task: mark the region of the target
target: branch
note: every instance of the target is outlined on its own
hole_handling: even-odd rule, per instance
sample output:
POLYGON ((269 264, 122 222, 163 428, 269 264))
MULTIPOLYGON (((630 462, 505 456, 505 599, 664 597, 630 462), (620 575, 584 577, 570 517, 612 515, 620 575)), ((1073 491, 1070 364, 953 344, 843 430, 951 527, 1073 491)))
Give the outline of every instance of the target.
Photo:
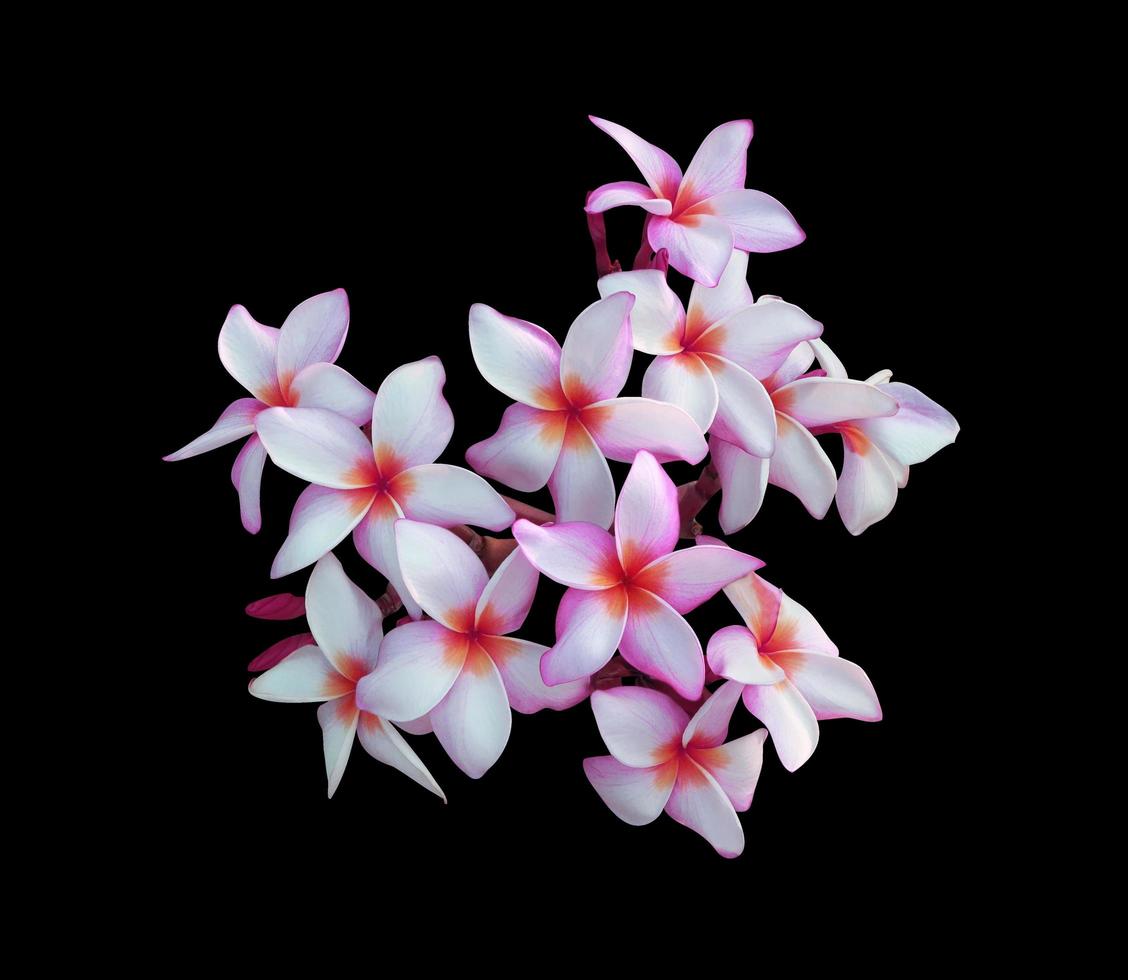
POLYGON ((711 459, 696 481, 679 486, 677 490, 679 503, 680 533, 682 538, 695 538, 703 532, 702 526, 696 521, 696 517, 713 496, 721 489, 718 472, 711 459))
POLYGON ((595 254, 597 274, 600 278, 608 273, 622 271, 619 262, 611 260, 608 252, 605 222, 603 213, 587 213, 587 223, 595 254))

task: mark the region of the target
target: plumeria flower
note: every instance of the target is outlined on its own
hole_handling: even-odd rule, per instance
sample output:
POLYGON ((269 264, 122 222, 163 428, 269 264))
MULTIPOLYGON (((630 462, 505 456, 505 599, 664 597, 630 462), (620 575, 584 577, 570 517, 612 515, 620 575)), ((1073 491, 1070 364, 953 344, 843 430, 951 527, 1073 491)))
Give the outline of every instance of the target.
POLYGON ((231 476, 239 495, 242 524, 249 533, 257 533, 261 528, 260 485, 267 453, 256 431, 258 416, 270 406, 311 407, 333 411, 359 424, 370 416, 374 393, 334 363, 345 342, 349 320, 349 305, 344 289, 311 296, 292 310, 280 329, 257 323, 243 306, 235 305, 230 310, 219 334, 219 357, 229 374, 255 397, 238 399, 226 408, 211 429, 176 452, 164 457, 165 461, 181 461, 250 435, 235 461, 231 476))
POLYGON ((434 463, 452 438, 453 414, 442 393, 446 372, 436 356, 398 367, 383 381, 373 403, 371 444, 353 422, 326 410, 299 408, 273 408, 262 413, 258 420, 259 434, 277 466, 311 483, 296 501, 287 538, 274 561, 270 576, 278 578, 308 565, 330 551, 350 532, 359 553, 392 583, 413 619, 421 615, 399 572, 393 524, 401 517, 442 525, 471 524, 497 531, 510 526, 514 512, 482 477, 458 466, 434 463))
POLYGON ((622 292, 601 299, 584 310, 570 326, 563 348, 540 326, 501 314, 482 303, 471 307, 469 323, 472 352, 481 374, 498 390, 518 401, 505 411, 498 433, 468 449, 466 458, 475 471, 521 491, 534 491, 548 484, 559 521, 589 521, 606 529, 614 514, 615 488, 606 459, 630 462, 639 449, 646 449, 663 460, 701 461, 706 451, 703 434, 688 413, 675 406, 643 397, 616 397, 626 382, 632 359, 631 311, 635 298, 622 292))
POLYGON ((595 790, 616 816, 635 827, 653 822, 663 810, 678 822, 701 834, 723 857, 736 857, 744 851, 744 833, 736 812, 749 810, 761 770, 765 728, 726 743, 730 720, 742 686, 726 682, 701 705, 692 718, 669 695, 641 687, 622 687, 592 692, 591 702, 599 730, 611 755, 584 759, 584 771, 595 790))
MULTIPOLYGON (((727 595, 747 625, 721 628, 709 641, 707 651, 708 665, 717 675, 742 684, 745 707, 768 728, 781 762, 790 771, 795 771, 813 754, 819 738, 818 721, 843 717, 876 722, 883 716, 872 683, 861 667, 839 657, 837 647, 804 607, 754 572, 724 588, 727 595)), ((720 541, 702 536, 698 541, 709 546, 723 545, 720 541)))
POLYGON ((624 205, 638 205, 648 212, 644 234, 653 250, 667 249, 670 266, 706 286, 716 286, 734 248, 747 252, 772 252, 798 245, 806 236, 789 211, 776 199, 760 191, 745 188, 747 150, 754 130, 750 120, 737 120, 720 125, 705 138, 684 174, 671 156, 620 125, 590 115, 591 121, 619 143, 638 167, 648 186, 626 180, 604 185, 589 194, 585 210, 593 214, 624 205))
POLYGON ((250 693, 265 700, 285 702, 324 702, 316 713, 322 729, 329 797, 334 794, 348 762, 355 734, 372 757, 402 772, 447 802, 445 795, 418 756, 389 721, 357 706, 356 685, 379 661, 383 622, 377 604, 348 579, 339 561, 330 553, 316 564, 306 590, 307 616, 316 645, 302 646, 249 684, 250 693))
POLYGON ((480 560, 463 541, 444 528, 401 519, 394 525, 402 573, 411 595, 431 619, 402 625, 388 633, 376 669, 361 681, 357 691, 360 707, 395 720, 426 716, 441 744, 459 768, 473 778, 479 778, 498 760, 511 734, 511 708, 524 713, 569 707, 584 699, 590 690, 586 680, 550 688, 540 679, 539 664, 545 646, 505 635, 522 627, 537 588, 538 574, 518 549, 512 552, 489 579, 480 560))
POLYGON ((550 686, 590 676, 610 661, 617 648, 630 665, 664 682, 692 702, 700 699, 706 674, 700 641, 683 616, 734 580, 763 565, 760 560, 725 547, 696 547, 674 552, 680 528, 676 488, 651 453, 638 452, 616 505, 614 536, 590 523, 569 522, 541 527, 521 518, 512 528, 522 550, 534 566, 554 581, 569 587, 561 601, 556 618, 557 642, 541 660, 541 676, 550 686))
POLYGON ((748 255, 734 250, 719 283, 712 289, 695 282, 691 292, 688 313, 660 270, 610 273, 597 281, 601 296, 625 289, 637 298, 631 315, 634 349, 657 355, 643 376, 642 395, 683 407, 704 430, 756 457, 771 457, 776 441, 775 408, 761 381, 777 370, 798 343, 820 335, 823 325, 792 304, 780 301, 755 303, 746 280, 748 255))

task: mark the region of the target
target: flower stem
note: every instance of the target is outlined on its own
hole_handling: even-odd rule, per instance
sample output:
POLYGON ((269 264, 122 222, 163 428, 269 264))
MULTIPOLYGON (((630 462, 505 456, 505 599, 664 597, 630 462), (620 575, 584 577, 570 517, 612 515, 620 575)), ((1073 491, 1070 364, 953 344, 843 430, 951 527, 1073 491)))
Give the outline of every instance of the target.
POLYGON ((677 488, 679 504, 679 515, 681 523, 680 534, 682 538, 695 538, 703 532, 702 526, 696 521, 696 517, 713 496, 721 489, 718 471, 711 459, 696 481, 682 485, 677 488))
POLYGON ((587 223, 595 254, 597 273, 599 277, 621 270, 620 263, 611 260, 608 252, 605 222, 603 213, 587 213, 587 223))

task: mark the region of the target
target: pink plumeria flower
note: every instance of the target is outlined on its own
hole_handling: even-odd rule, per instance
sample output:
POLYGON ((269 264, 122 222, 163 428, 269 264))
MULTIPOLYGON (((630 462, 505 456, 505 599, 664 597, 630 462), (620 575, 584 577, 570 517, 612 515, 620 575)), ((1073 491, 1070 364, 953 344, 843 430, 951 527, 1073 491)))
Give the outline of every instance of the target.
POLYGON ((512 528, 523 552, 537 569, 558 583, 568 586, 556 616, 557 641, 541 660, 541 676, 550 686, 593 675, 619 650, 630 665, 662 681, 693 702, 701 697, 706 672, 700 641, 683 617, 732 581, 763 565, 760 560, 725 547, 696 547, 674 552, 680 525, 676 489, 652 454, 639 452, 626 479, 616 507, 614 536, 591 523, 573 522, 540 527, 521 518, 512 528))
POLYGON ((590 115, 591 121, 619 143, 638 167, 648 186, 626 180, 604 185, 589 194, 585 210, 594 214, 623 205, 637 205, 649 212, 644 232, 653 251, 667 249, 670 266, 706 286, 717 285, 734 248, 746 252, 773 252, 795 246, 804 240, 805 234, 789 211, 776 199, 760 191, 745 188, 747 150, 754 130, 750 120, 737 120, 720 125, 704 139, 684 175, 676 162, 666 153, 620 125, 590 115))
POLYGON ((559 521, 589 521, 606 529, 614 515, 615 488, 606 459, 630 462, 639 449, 646 449, 665 461, 676 459, 699 462, 707 450, 701 430, 685 410, 650 398, 616 397, 626 382, 632 359, 631 310, 635 298, 623 291, 593 303, 574 320, 562 347, 540 326, 501 314, 482 303, 471 307, 469 323, 472 352, 481 374, 498 390, 518 401, 505 411, 498 433, 468 449, 466 458, 475 471, 521 491, 535 491, 548 484, 559 521))
POLYGON ((296 501, 287 538, 274 561, 270 576, 277 578, 308 565, 330 551, 351 532, 358 552, 393 584, 413 619, 421 615, 399 572, 393 525, 401 517, 447 526, 466 523, 498 531, 511 525, 514 512, 483 478, 465 468, 433 462, 447 446, 453 432, 453 414, 442 393, 446 372, 436 356, 397 367, 383 382, 373 401, 371 443, 353 422, 325 410, 276 408, 261 413, 258 422, 259 434, 277 466, 311 483, 296 501))
POLYGON ((257 533, 261 528, 260 485, 267 453, 256 431, 257 417, 270 406, 315 407, 333 411, 360 424, 370 416, 374 393, 334 363, 345 341, 350 318, 346 291, 340 289, 311 297, 294 308, 280 329, 257 323, 243 306, 235 305, 230 310, 219 334, 219 357, 229 374, 255 397, 238 399, 226 408, 209 431, 163 459, 170 462, 189 458, 250 435, 235 461, 231 476, 239 495, 242 524, 249 533, 257 533))
POLYGON ((599 730, 612 755, 586 758, 583 764, 588 780, 614 814, 635 827, 653 822, 663 810, 678 822, 701 834, 723 857, 736 857, 743 852, 745 839, 737 811, 749 810, 761 770, 765 728, 726 743, 730 720, 742 686, 731 682, 721 685, 691 717, 667 694, 641 687, 621 687, 592 692, 591 702, 599 730))
MULTIPOLYGON (((727 595, 747 625, 721 628, 709 641, 707 651, 709 667, 718 675, 742 684, 745 707, 768 728, 780 760, 789 771, 795 771, 813 754, 819 738, 819 721, 841 717, 878 722, 883 715, 871 681, 860 666, 839 657, 837 647, 805 608, 754 572, 724 588, 727 595)), ((713 546, 722 543, 703 536, 698 540, 713 546)))
POLYGON ((712 288, 694 283, 687 312, 659 269, 611 273, 597 281, 601 296, 625 289, 637 298, 631 317, 635 350, 657 355, 643 376, 642 395, 683 407, 704 430, 757 457, 771 457, 776 441, 775 411, 768 393, 760 380, 776 372, 799 342, 819 336, 823 326, 796 306, 781 301, 754 303, 746 278, 748 255, 734 250, 719 284, 712 288))
POLYGON ((441 744, 455 764, 471 778, 479 778, 499 759, 511 731, 511 709, 531 714, 544 708, 565 709, 586 698, 590 689, 586 680, 550 688, 541 679, 538 667, 545 646, 506 635, 522 626, 535 595, 539 575, 518 549, 512 552, 489 579, 480 560, 465 543, 447 529, 402 519, 394 525, 403 577, 412 596, 431 619, 399 626, 386 636, 377 668, 357 686, 360 707, 395 720, 426 716, 441 744))
POLYGON ((329 794, 332 798, 346 767, 356 735, 367 752, 379 761, 399 770, 447 802, 444 793, 419 758, 389 720, 357 707, 356 685, 379 661, 383 621, 376 603, 348 579, 338 559, 329 553, 318 562, 310 577, 306 593, 308 623, 317 645, 302 646, 249 684, 250 693, 265 700, 284 702, 323 702, 317 713, 322 730, 329 794))

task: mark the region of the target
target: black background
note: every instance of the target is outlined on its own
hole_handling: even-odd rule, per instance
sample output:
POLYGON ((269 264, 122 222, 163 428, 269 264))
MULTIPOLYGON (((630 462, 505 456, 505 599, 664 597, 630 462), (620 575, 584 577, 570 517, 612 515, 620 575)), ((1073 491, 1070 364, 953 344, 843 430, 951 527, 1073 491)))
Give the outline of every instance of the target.
MULTIPOLYGON (((654 872, 684 883, 714 880, 752 892, 780 879, 842 893, 865 884, 893 894, 930 876, 947 874, 980 816, 974 732, 978 694, 958 668, 968 555, 990 507, 975 498, 978 447, 987 441, 966 344, 978 326, 964 303, 979 274, 967 228, 974 110, 935 81, 932 66, 899 64, 897 79, 831 77, 810 94, 784 85, 722 85, 707 98, 631 92, 529 101, 531 80, 488 89, 449 87, 440 103, 406 94, 366 101, 343 86, 311 89, 267 75, 245 77, 220 100, 179 100, 141 143, 131 168, 165 177, 164 190, 139 214, 150 312, 162 341, 149 347, 156 404, 137 442, 149 519, 137 541, 153 668, 166 720, 135 792, 192 829, 173 848, 185 871, 222 874, 233 892, 347 868, 357 847, 369 866, 401 884, 418 876, 508 875, 532 883, 654 872), (764 575, 810 609, 847 658, 865 667, 885 710, 882 722, 827 721, 814 757, 795 774, 782 770, 769 741, 740 859, 727 861, 665 814, 647 828, 628 827, 609 812, 582 775, 582 758, 605 753, 588 706, 515 718, 511 740, 499 762, 478 782, 461 775, 431 735, 411 741, 449 796, 449 806, 366 755, 357 743, 336 797, 328 801, 316 706, 272 704, 248 695, 246 663, 291 627, 245 617, 245 603, 276 591, 303 592, 308 569, 275 583, 267 577, 301 483, 268 463, 263 482, 264 528, 255 538, 243 532, 229 475, 237 444, 175 465, 159 459, 206 429, 230 401, 245 394, 219 363, 215 342, 228 307, 239 301, 261 322, 278 325, 299 300, 340 285, 349 292, 352 324, 339 363, 374 389, 396 365, 436 353, 444 361, 457 428, 442 461, 462 464, 466 447, 494 432, 507 401, 477 374, 467 340, 467 308, 477 300, 540 324, 561 340, 572 318, 598 295, 582 204, 587 191, 608 180, 639 179, 624 151, 586 120, 588 111, 622 123, 687 164, 702 138, 722 121, 748 117, 755 123, 746 183, 784 201, 808 234, 798 248, 749 260, 752 292, 780 294, 826 324, 824 336, 856 378, 886 367, 954 412, 963 429, 955 444, 915 468, 891 516, 854 539, 832 512, 816 523, 794 498, 772 486, 757 520, 729 542, 766 560, 764 575)), ((608 216, 611 254, 630 267, 642 212, 624 207, 608 216)), ((544 580, 521 636, 550 645, 558 588, 544 580)), ((689 616, 703 640, 738 617, 722 595, 689 616)), ((336 550, 356 582, 376 597, 384 583, 346 541, 336 550)), ((637 354, 626 394, 636 393, 649 356, 637 354)), ((679 463, 667 469, 678 484, 697 471, 679 463)), ((715 502, 702 516, 707 532, 718 533, 715 502)), ((733 736, 755 726, 738 707, 733 736)), ((688 299, 688 282, 671 270, 673 288, 688 299)), ((547 492, 526 499, 550 508, 547 492)), ((611 463, 618 485, 628 467, 611 463)))

